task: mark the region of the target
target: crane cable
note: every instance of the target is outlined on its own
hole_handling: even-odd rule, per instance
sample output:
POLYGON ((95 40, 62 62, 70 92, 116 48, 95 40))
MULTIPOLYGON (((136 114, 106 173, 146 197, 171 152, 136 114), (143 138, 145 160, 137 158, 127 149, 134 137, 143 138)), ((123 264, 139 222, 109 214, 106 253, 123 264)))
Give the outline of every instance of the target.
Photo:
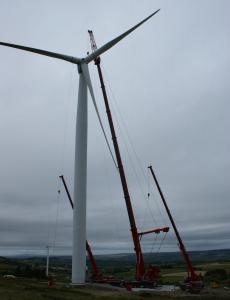
MULTIPOLYGON (((139 167, 139 168, 144 175, 143 177, 145 182, 147 182, 149 178, 148 174, 145 173, 143 167, 142 167, 140 158, 138 155, 133 143, 130 135, 124 118, 119 107, 118 102, 112 88, 110 83, 108 74, 105 68, 104 67, 102 60, 100 63, 103 73, 104 77, 104 81, 106 81, 106 85, 108 88, 108 92, 110 95, 111 103, 110 103, 112 108, 114 112, 114 116, 117 122, 119 133, 120 131, 120 136, 124 144, 130 163, 134 173, 137 184, 139 187, 140 194, 142 194, 142 196, 146 203, 147 212, 150 214, 150 217, 155 225, 157 226, 157 222, 149 202, 149 197, 150 196, 146 197, 145 189, 141 181, 135 166, 132 155, 129 149, 130 147, 135 158, 138 163, 139 167)), ((143 227, 146 218, 143 218, 143 221, 141 227, 143 227)))
MULTIPOLYGON (((107 196, 111 201, 113 211, 116 211, 117 206, 116 208, 117 201, 114 201, 114 197, 112 195, 112 190, 111 179, 109 175, 109 173, 108 166, 106 162, 105 149, 105 145, 103 148, 104 167, 105 183, 105 184, 107 192, 106 198, 107 196)), ((113 218, 113 225, 115 222, 115 226, 113 226, 114 231, 114 235, 117 240, 117 242, 121 242, 121 236, 119 230, 119 226, 120 224, 116 215, 114 214, 111 215, 115 218, 113 218)))
MULTIPOLYGON (((146 175, 142 167, 140 159, 136 151, 128 132, 126 125, 124 121, 121 113, 119 109, 117 108, 124 126, 128 140, 136 158, 139 164, 139 166, 143 174, 144 174, 145 180, 147 179, 148 190, 147 199, 144 197, 146 200, 147 205, 149 209, 150 214, 154 223, 157 224, 157 222, 155 218, 150 205, 149 200, 151 194, 150 189, 150 176, 148 172, 147 175, 146 175)), ((127 152, 129 157, 137 180, 139 185, 139 187, 143 195, 144 195, 143 187, 141 185, 135 168, 130 154, 127 145, 125 141, 125 143, 127 152)), ((167 234, 167 232, 166 231, 163 237, 162 237, 158 248, 155 255, 157 256, 162 246, 167 234)), ((162 213, 162 212, 158 203, 158 201, 155 201, 159 212, 163 221, 167 223, 165 218, 162 213)), ((157 234, 153 242, 150 253, 153 252, 154 245, 156 244, 158 238, 157 234)), ((112 98, 115 99, 111 87, 107 81, 107 84, 112 95, 112 98)), ((121 131, 120 125, 118 121, 118 125, 121 131)), ((103 71, 105 71, 103 67, 102 65, 103 71)), ((118 105, 115 100, 116 105, 118 106, 118 105)))
POLYGON ((57 246, 56 244, 57 240, 58 228, 59 222, 60 206, 60 197, 61 197, 60 193, 61 193, 60 191, 61 187, 60 180, 58 177, 57 186, 57 190, 56 203, 57 201, 56 206, 56 212, 54 228, 54 236, 52 244, 53 255, 55 255, 56 248, 57 246))
POLYGON ((118 167, 114 156, 108 140, 103 124, 100 115, 97 104, 95 98, 94 100, 91 96, 93 103, 96 113, 97 116, 100 124, 101 130, 102 128, 103 135, 105 139, 107 146, 113 161, 116 168, 117 170, 118 168, 118 167))
POLYGON ((156 253, 155 258, 156 258, 159 253, 165 239, 168 232, 165 232, 165 233, 162 239, 161 240, 160 244, 156 253))
POLYGON ((151 189, 150 187, 150 174, 148 171, 148 189, 149 189, 148 193, 149 197, 152 196, 152 199, 156 201, 153 202, 155 203, 157 208, 162 220, 165 223, 163 224, 168 224, 168 223, 165 216, 164 216, 160 206, 159 204, 159 200, 158 202, 157 197, 154 197, 154 189, 152 185, 151 185, 151 189), (151 193, 150 188, 152 191, 151 193))
POLYGON ((156 234, 155 239, 154 237, 153 242, 151 248, 150 253, 154 253, 153 252, 154 247, 157 242, 158 238, 158 234, 156 234))
MULTIPOLYGON (((113 161, 116 168, 118 171, 118 166, 115 158, 112 151, 107 137, 106 134, 102 121, 100 115, 97 105, 95 97, 94 98, 93 88, 90 83, 90 86, 87 87, 89 88, 91 95, 91 99, 92 97, 94 107, 99 121, 104 137, 108 148, 113 161)), ((90 37, 90 41, 92 52, 96 52, 94 51, 97 50, 97 46, 94 37, 93 32, 90 30, 88 30, 89 35, 90 37)), ((87 56, 89 53, 90 52, 87 52, 87 56)))

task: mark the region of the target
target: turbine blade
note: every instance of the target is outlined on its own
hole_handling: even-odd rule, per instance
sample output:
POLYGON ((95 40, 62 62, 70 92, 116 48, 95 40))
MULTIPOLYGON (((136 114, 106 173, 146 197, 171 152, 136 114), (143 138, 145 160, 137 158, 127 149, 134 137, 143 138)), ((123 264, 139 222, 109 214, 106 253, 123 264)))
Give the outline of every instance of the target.
POLYGON ((103 53, 105 52, 116 44, 132 32, 148 20, 156 14, 161 9, 159 9, 153 13, 133 27, 125 32, 114 39, 110 41, 95 51, 89 55, 84 59, 86 63, 88 63, 95 59, 95 58, 99 56, 103 53))
POLYGON ((88 66, 86 63, 82 63, 81 65, 81 69, 83 73, 83 75, 87 85, 90 92, 94 107, 100 124, 105 140, 111 156, 114 163, 117 169, 116 159, 115 161, 115 159, 109 143, 104 127, 101 119, 97 105, 95 98, 94 93, 90 76, 88 66))
POLYGON ((26 51, 32 52, 38 54, 47 56, 63 60, 70 62, 74 64, 79 64, 81 60, 81 59, 74 57, 62 54, 52 52, 44 50, 28 47, 20 45, 12 44, 10 43, 0 42, 0 45, 10 47, 15 48, 26 51))

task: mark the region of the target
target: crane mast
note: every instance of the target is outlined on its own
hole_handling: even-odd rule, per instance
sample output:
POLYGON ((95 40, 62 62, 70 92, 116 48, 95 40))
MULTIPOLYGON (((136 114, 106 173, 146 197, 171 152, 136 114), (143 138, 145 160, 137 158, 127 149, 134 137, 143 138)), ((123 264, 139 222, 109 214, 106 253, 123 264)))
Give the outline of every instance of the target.
POLYGON ((147 168, 149 168, 162 200, 162 201, 167 213, 173 228, 179 244, 179 247, 183 256, 185 262, 188 268, 188 276, 187 281, 191 283, 191 288, 199 288, 202 284, 201 280, 201 276, 196 273, 193 267, 191 260, 183 242, 175 223, 162 191, 155 174, 151 165, 147 168))
MULTIPOLYGON (((97 67, 103 95, 107 115, 113 142, 119 173, 122 186, 123 190, 124 197, 127 209, 130 224, 133 241, 134 245, 134 249, 136 254, 136 280, 143 280, 145 272, 144 260, 142 252, 134 215, 129 192, 123 164, 117 139, 115 129, 111 112, 106 91, 103 77, 100 64, 100 57, 96 57, 94 61, 97 67)), ((89 32, 91 44, 92 51, 95 51, 97 48, 93 33, 90 29, 89 32)))

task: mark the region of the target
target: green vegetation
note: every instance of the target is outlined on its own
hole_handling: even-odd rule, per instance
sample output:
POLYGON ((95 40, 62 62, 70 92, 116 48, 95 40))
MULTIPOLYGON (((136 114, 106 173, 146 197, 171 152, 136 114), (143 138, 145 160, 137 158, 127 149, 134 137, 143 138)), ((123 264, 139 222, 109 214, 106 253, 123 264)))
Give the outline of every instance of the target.
MULTIPOLYGON (((205 282, 208 289, 201 297, 196 295, 188 295, 181 291, 163 294, 152 293, 143 291, 138 293, 132 293, 122 290, 105 289, 101 287, 97 287, 87 286, 79 288, 73 288, 69 285, 70 279, 70 265, 68 260, 64 259, 63 262, 60 258, 51 259, 51 268, 50 270, 54 280, 54 286, 48 288, 48 281, 45 277, 45 258, 17 259, 8 259, 0 258, 0 300, 70 300, 74 299, 81 300, 97 299, 112 300, 143 300, 147 298, 156 300, 177 299, 202 299, 206 300, 211 299, 230 299, 230 261, 203 263, 195 263, 196 270, 204 275, 205 282), (5 274, 17 275, 15 279, 3 278, 5 274), (214 290, 213 282, 218 283, 214 290)), ((176 263, 161 263, 161 283, 166 284, 176 284, 183 280, 186 275, 186 268, 182 262, 176 263)), ((135 265, 131 263, 124 265, 118 262, 110 266, 109 261, 103 261, 103 266, 99 265, 105 274, 112 275, 119 279, 130 279, 134 278, 135 270, 135 265)))
POLYGON ((23 266, 18 265, 15 269, 13 273, 13 275, 17 276, 18 277, 22 277, 33 278, 42 279, 46 277, 45 274, 45 269, 34 266, 27 265, 23 266))
POLYGON ((102 288, 91 287, 89 286, 74 288, 60 284, 56 284, 56 286, 49 288, 46 282, 40 282, 36 280, 26 279, 0 279, 0 299, 3 300, 77 300, 92 300, 90 299, 99 300, 142 300, 146 299, 161 300, 168 300, 172 299, 177 300, 181 300, 188 299, 192 300, 197 299, 209 300, 220 299, 229 299, 230 292, 220 291, 220 290, 199 296, 195 295, 187 294, 180 292, 166 293, 162 295, 155 293, 145 292, 131 293, 126 291, 110 290, 102 288))

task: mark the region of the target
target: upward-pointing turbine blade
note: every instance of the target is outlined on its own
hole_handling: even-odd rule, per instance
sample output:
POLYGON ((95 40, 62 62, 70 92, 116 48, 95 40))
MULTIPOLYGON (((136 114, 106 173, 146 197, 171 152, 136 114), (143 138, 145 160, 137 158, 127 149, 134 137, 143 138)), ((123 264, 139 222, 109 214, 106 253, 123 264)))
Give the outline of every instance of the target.
POLYGON ((97 57, 101 55, 101 54, 105 52, 116 44, 132 32, 137 28, 140 26, 156 14, 160 9, 159 9, 153 13, 142 21, 138 23, 138 24, 134 26, 130 29, 125 32, 116 38, 107 43, 95 51, 91 54, 89 55, 85 58, 85 62, 88 63, 93 60, 97 57))
POLYGON ((81 60, 78 58, 62 54, 57 53, 44 50, 28 47, 14 44, 2 42, 0 42, 0 45, 10 47, 15 48, 26 51, 32 52, 38 54, 47 56, 63 60, 76 64, 79 64, 81 60))

